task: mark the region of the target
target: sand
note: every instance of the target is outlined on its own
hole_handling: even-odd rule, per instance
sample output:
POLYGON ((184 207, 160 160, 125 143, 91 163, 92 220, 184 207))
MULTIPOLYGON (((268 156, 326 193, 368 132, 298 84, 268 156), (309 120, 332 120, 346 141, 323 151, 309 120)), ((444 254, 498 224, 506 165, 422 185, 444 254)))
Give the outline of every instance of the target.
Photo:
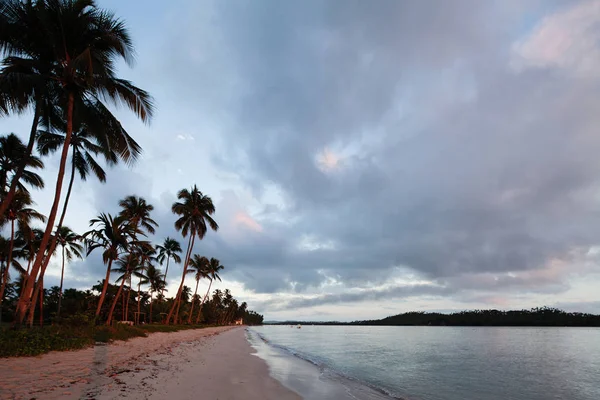
POLYGON ((301 399, 298 395, 282 386, 279 382, 271 377, 266 362, 252 354, 254 351, 246 339, 243 327, 232 328, 224 327, 182 331, 171 333, 155 333, 146 338, 137 338, 124 342, 118 342, 108 345, 98 345, 87 349, 69 352, 54 352, 36 357, 8 358, 0 359, 0 399, 110 399, 120 398, 135 399, 217 399, 221 400, 234 399, 301 399))

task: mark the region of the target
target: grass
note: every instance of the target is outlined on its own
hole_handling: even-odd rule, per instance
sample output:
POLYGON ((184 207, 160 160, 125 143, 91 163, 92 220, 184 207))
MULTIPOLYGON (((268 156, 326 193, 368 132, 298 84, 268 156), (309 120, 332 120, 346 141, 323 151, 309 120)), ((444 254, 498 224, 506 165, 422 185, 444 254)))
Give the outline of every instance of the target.
POLYGON ((64 324, 17 330, 0 328, 0 357, 34 356, 54 351, 76 350, 91 346, 98 342, 106 343, 117 340, 126 340, 136 337, 146 337, 149 333, 160 332, 175 332, 180 330, 197 329, 205 327, 201 325, 166 325, 152 324, 133 326, 118 324, 112 327, 101 326, 64 324))

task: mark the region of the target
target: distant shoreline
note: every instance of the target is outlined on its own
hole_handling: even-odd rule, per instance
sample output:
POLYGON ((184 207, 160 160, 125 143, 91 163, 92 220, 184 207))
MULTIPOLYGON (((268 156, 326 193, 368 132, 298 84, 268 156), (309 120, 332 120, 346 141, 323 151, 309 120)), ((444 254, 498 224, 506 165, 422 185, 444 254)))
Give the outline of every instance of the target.
POLYGON ((600 327, 600 315, 574 312, 570 313, 554 308, 543 307, 529 310, 511 310, 507 311, 495 310, 482 310, 464 311, 452 313, 418 312, 409 312, 396 315, 377 320, 368 320, 348 322, 330 321, 264 321, 264 325, 332 325, 344 326, 348 325, 357 326, 454 326, 477 327, 487 326, 492 327, 600 327))

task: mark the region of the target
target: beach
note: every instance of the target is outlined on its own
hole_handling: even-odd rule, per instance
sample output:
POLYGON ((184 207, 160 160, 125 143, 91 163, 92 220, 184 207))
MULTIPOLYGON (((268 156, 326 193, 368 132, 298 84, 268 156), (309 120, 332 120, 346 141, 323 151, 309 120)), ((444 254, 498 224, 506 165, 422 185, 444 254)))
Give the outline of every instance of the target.
POLYGON ((287 389, 270 376, 267 364, 260 358, 253 355, 254 351, 247 340, 244 327, 217 327, 194 330, 187 330, 170 333, 154 333, 145 338, 137 338, 124 342, 116 342, 76 351, 52 352, 38 357, 0 358, 0 399, 112 399, 117 398, 140 399, 240 399, 301 399, 298 395, 287 389))

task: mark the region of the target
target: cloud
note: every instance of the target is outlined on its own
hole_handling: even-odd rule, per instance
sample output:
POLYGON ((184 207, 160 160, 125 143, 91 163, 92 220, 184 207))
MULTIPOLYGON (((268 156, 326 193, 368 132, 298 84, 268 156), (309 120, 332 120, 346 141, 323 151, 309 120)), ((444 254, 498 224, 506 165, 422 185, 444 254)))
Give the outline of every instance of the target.
POLYGON ((530 68, 556 68, 577 76, 599 78, 600 56, 600 50, 597 45, 600 40, 600 2, 594 1, 588 1, 568 7, 545 17, 526 38, 516 43, 513 47, 513 56, 512 65, 518 70, 530 68))
MULTIPOLYGON (((140 41, 138 66, 130 78, 156 96, 160 111, 149 129, 124 114, 118 116, 145 149, 144 156, 132 171, 121 166, 110 172, 108 184, 77 184, 69 223, 82 230, 97 211, 115 211, 118 199, 133 192, 149 199, 161 225, 156 237, 177 236, 170 208, 178 190, 196 184, 215 201, 220 229, 197 244, 196 252, 222 260, 226 280, 244 288, 244 296, 284 312, 300 307, 326 312, 319 306, 336 307, 370 301, 393 308, 406 298, 409 305, 446 309, 467 306, 554 303, 561 296, 572 302, 587 302, 591 290, 582 298, 573 295, 589 280, 597 282, 597 262, 589 256, 600 238, 600 157, 600 100, 598 2, 452 1, 433 8, 422 2, 380 1, 376 7, 364 2, 280 1, 239 2, 235 6, 218 1, 184 1, 152 18, 151 30, 134 7, 116 4, 115 11, 133 24, 134 37, 140 41)), ((101 280, 104 268, 95 256, 72 268, 101 280)), ((36 202, 48 209, 47 195, 36 202)), ((181 267, 175 265, 169 275, 175 278, 181 267)))

